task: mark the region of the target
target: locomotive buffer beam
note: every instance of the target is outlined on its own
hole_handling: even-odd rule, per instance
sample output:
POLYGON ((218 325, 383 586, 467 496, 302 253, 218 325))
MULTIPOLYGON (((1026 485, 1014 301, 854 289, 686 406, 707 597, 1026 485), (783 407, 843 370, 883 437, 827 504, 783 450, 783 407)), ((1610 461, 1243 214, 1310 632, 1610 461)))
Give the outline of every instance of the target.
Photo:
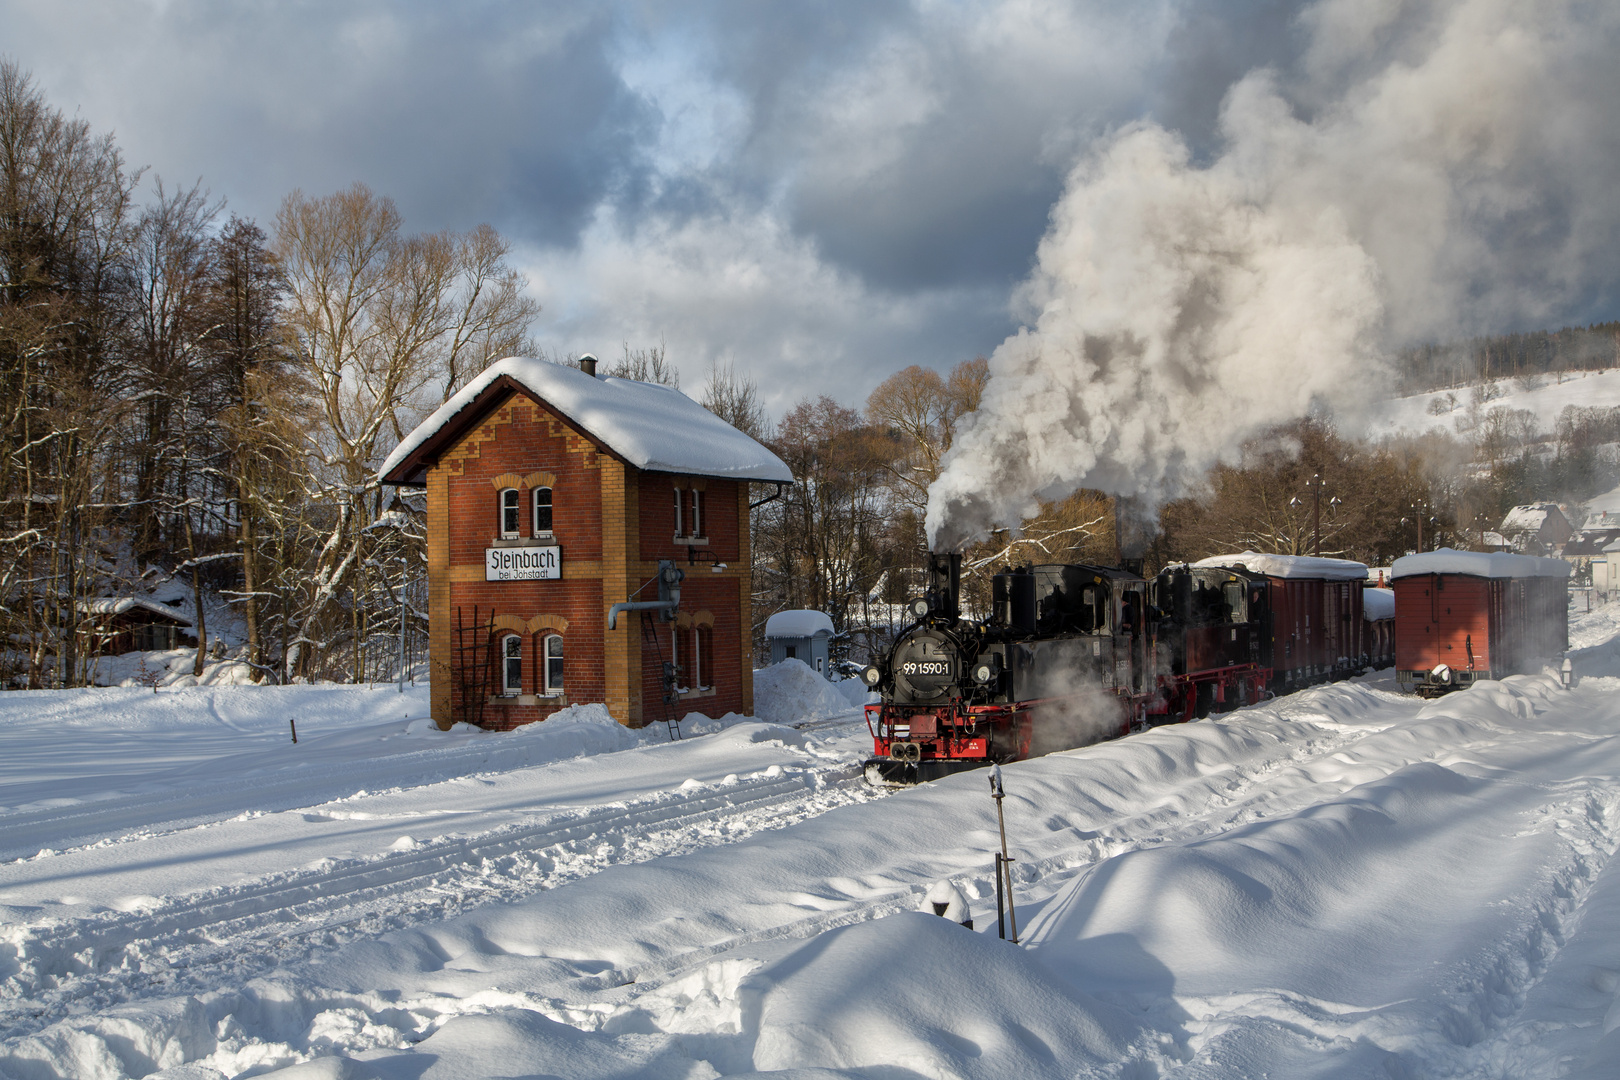
POLYGON ((927 782, 953 774, 987 767, 992 763, 988 758, 903 760, 892 757, 872 757, 863 764, 866 780, 875 786, 906 786, 927 782))

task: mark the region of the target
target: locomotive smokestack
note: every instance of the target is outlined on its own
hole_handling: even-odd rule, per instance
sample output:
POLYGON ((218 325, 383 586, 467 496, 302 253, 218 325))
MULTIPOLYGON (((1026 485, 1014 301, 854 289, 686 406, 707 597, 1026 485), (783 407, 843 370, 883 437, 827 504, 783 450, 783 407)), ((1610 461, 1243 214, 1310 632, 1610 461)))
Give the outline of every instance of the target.
POLYGON ((952 619, 960 617, 959 601, 961 553, 928 553, 929 591, 933 599, 934 610, 941 617, 952 619))
POLYGON ((1142 507, 1137 501, 1124 496, 1115 496, 1114 501, 1114 518, 1118 567, 1126 571, 1141 576, 1144 570, 1146 549, 1151 536, 1150 527, 1142 511, 1142 507))

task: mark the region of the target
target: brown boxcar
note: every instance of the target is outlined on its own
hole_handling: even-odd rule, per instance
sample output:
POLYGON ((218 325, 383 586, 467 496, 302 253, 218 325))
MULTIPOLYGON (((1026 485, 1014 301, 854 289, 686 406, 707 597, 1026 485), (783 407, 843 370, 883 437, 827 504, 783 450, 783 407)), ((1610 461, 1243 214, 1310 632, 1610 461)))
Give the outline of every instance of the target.
POLYGON ((1260 663, 1271 671, 1271 688, 1278 693, 1355 673, 1368 667, 1370 657, 1363 616, 1363 590, 1368 570, 1364 564, 1348 560, 1247 552, 1204 559, 1191 565, 1195 568, 1222 567, 1240 569, 1264 578, 1267 586, 1263 610, 1257 613, 1260 663))
POLYGON ((1562 560, 1498 553, 1476 553, 1445 549, 1398 558, 1392 570, 1396 603, 1396 673, 1401 686, 1427 696, 1524 671, 1532 660, 1556 656, 1567 648, 1569 564, 1562 560))

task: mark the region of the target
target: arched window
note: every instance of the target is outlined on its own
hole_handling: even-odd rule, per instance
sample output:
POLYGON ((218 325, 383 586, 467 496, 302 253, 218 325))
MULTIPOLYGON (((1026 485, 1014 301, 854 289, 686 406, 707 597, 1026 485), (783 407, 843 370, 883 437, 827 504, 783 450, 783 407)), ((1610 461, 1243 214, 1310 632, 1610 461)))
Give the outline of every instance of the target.
POLYGON ((498 495, 498 525, 501 539, 514 539, 519 537, 520 519, 519 491, 515 488, 503 488, 498 495))
POLYGON ((519 635, 509 634, 501 638, 501 653, 502 691, 505 696, 516 696, 522 694, 522 640, 519 635))
POLYGON ((550 487, 537 487, 532 491, 533 505, 533 531, 535 536, 552 533, 553 523, 553 493, 550 487))
POLYGON ((673 492, 674 498, 674 535, 677 539, 686 535, 683 528, 683 515, 684 493, 682 489, 676 487, 673 492))
POLYGON ((542 648, 543 660, 543 693, 552 696, 561 695, 564 690, 564 653, 563 640, 560 635, 553 634, 545 637, 542 648))

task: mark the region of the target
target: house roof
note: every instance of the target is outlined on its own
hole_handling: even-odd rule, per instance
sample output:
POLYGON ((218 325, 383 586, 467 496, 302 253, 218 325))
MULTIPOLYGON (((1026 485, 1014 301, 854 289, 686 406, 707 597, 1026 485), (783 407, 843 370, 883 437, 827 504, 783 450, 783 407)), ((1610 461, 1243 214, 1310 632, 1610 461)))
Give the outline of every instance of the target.
POLYGON ((1607 545, 1620 538, 1620 526, 1600 529, 1590 529, 1574 534, 1561 551, 1562 558, 1581 557, 1595 555, 1605 550, 1607 545))
POLYGON ((1513 507, 1504 518, 1499 529, 1505 534, 1539 531, 1553 513, 1563 514, 1554 503, 1539 503, 1513 507))
POLYGON ((183 612, 159 602, 143 598, 127 597, 106 597, 80 600, 77 605, 79 612, 90 615, 114 616, 137 610, 152 614, 186 627, 192 626, 191 621, 183 612))
POLYGON ((1303 578, 1364 581, 1369 570, 1365 564, 1349 560, 1303 556, 1274 555, 1252 552, 1243 552, 1210 557, 1190 564, 1196 568, 1215 568, 1240 567, 1256 573, 1279 578, 1303 578))
POLYGON ((534 359, 513 357, 493 364, 420 424, 390 455, 378 472, 381 482, 414 486, 424 485, 427 468, 468 428, 501 404, 510 392, 526 392, 562 416, 617 457, 638 469, 727 479, 792 482, 791 470, 773 452, 672 387, 612 377, 598 378, 576 368, 534 359))

